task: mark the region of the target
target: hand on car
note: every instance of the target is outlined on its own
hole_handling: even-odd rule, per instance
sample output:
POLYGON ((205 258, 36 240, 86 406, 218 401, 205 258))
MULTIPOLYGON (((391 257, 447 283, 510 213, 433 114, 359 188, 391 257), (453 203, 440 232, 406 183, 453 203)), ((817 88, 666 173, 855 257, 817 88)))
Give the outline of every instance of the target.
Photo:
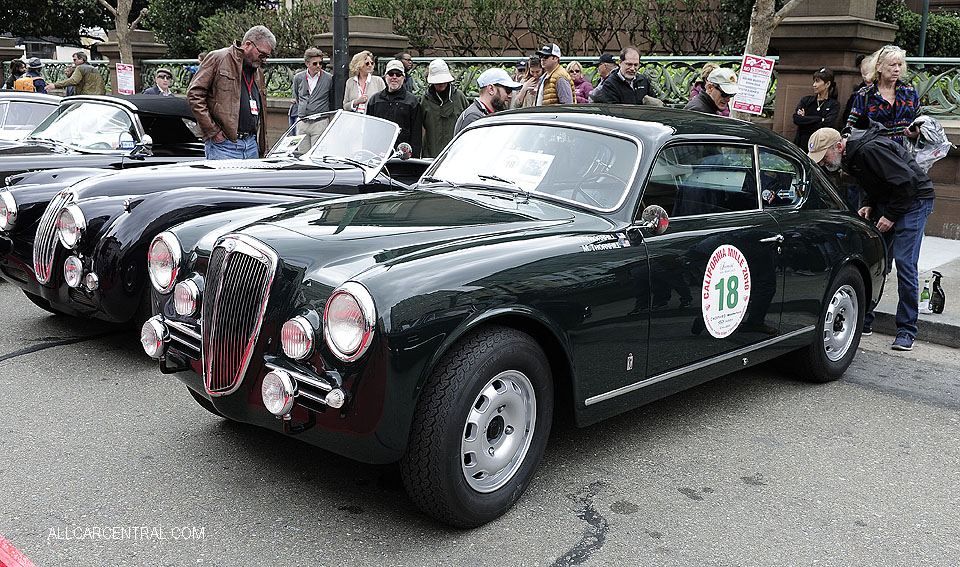
POLYGON ((872 211, 872 207, 868 206, 867 206, 860 208, 858 211, 858 215, 865 219, 870 220, 870 215, 872 211))

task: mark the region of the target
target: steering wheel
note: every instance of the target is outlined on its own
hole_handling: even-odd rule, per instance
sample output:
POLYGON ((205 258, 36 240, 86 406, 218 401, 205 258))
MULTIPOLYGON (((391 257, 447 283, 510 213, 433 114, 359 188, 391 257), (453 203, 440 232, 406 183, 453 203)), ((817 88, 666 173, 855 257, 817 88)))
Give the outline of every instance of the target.
POLYGON ((97 142, 87 147, 90 149, 105 150, 109 150, 116 149, 107 142, 97 142))
POLYGON ((586 192, 584 186, 588 184, 598 184, 607 179, 611 179, 620 183, 625 189, 627 182, 617 176, 607 172, 595 172, 580 180, 574 189, 571 196, 575 197, 578 193, 584 197, 583 201, 588 201, 598 207, 603 208, 602 204, 586 192))

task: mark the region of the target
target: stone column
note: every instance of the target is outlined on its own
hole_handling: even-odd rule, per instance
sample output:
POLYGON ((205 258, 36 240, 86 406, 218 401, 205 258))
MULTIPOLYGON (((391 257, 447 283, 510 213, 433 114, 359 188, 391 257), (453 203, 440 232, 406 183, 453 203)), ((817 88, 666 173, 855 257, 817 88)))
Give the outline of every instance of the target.
MULTIPOLYGON (((349 16, 348 26, 349 50, 352 54, 365 50, 370 50, 376 57, 391 57, 395 54, 409 49, 409 42, 407 37, 393 33, 393 24, 391 19, 368 16, 349 16)), ((317 46, 329 55, 333 49, 333 32, 314 35, 314 41, 317 46)))
MULTIPOLYGON (((167 45, 156 43, 154 32, 146 30, 135 30, 131 31, 135 87, 135 92, 140 93, 144 88, 141 84, 141 61, 145 59, 153 59, 162 58, 167 52, 167 45)), ((117 94, 116 64, 121 62, 119 44, 117 40, 116 30, 109 30, 108 35, 108 41, 97 45, 98 52, 109 60, 112 93, 117 94)))
MULTIPOLYGON (((876 0, 807 0, 777 27, 771 39, 771 46, 779 51, 778 78, 773 130, 792 141, 797 130, 792 120, 793 111, 802 97, 812 94, 812 74, 823 67, 828 67, 835 72, 839 99, 843 105, 861 79, 855 60, 857 55, 870 53, 891 42, 895 36, 896 26, 876 21, 876 0)), ((840 117, 837 122, 842 123, 847 117, 840 117)))
POLYGON ((15 47, 15 40, 12 38, 4 38, 0 37, 0 63, 4 67, 0 73, 0 84, 6 81, 9 75, 9 66, 6 62, 16 59, 22 58, 24 54, 24 49, 15 47))

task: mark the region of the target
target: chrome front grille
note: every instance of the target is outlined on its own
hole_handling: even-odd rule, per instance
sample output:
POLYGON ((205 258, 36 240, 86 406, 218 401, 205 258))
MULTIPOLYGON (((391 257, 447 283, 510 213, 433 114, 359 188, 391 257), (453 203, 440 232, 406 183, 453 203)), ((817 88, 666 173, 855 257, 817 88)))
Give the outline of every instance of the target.
POLYGON ((277 254, 260 241, 241 235, 228 235, 218 240, 211 254, 202 302, 202 358, 207 391, 213 395, 229 394, 239 387, 252 355, 261 326, 277 264, 277 254))
POLYGON ((73 191, 65 190, 58 193, 49 204, 41 217, 34 242, 33 253, 33 266, 37 281, 44 284, 50 281, 58 238, 57 231, 57 222, 61 211, 76 200, 73 191))

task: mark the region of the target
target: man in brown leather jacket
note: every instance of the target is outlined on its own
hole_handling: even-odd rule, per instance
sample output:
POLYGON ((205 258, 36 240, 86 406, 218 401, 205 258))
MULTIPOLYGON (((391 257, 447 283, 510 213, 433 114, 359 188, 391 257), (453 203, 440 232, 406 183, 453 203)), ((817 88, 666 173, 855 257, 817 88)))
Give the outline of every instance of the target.
POLYGON ((242 41, 228 47, 209 53, 203 60, 187 91, 187 98, 205 139, 205 155, 207 159, 254 159, 263 156, 267 150, 265 120, 266 88, 261 65, 272 53, 276 46, 276 37, 265 26, 254 26, 247 31, 242 41))

